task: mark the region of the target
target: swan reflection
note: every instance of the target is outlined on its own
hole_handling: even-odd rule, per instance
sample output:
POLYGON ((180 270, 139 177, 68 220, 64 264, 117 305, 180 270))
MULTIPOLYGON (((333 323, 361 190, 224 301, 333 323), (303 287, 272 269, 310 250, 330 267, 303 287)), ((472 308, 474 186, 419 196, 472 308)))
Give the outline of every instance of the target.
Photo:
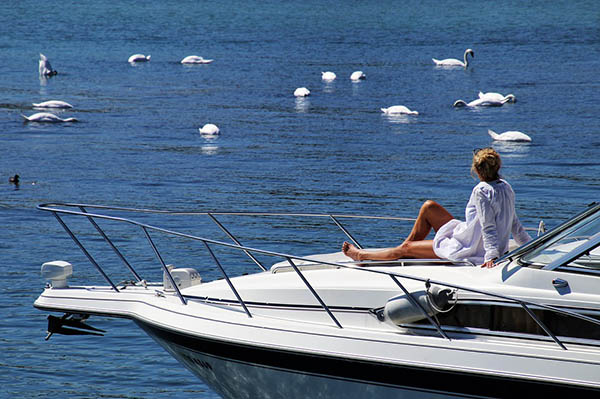
POLYGON ((211 144, 207 144, 202 146, 201 149, 202 154, 207 155, 214 155, 218 153, 219 147, 219 146, 211 144))
POLYGON ((406 114, 382 114, 382 117, 389 122, 393 124, 405 124, 412 123, 416 122, 416 119, 406 114))
POLYGON ((528 157, 532 146, 532 144, 528 142, 503 142, 495 141, 493 144, 494 149, 500 153, 501 153, 503 158, 524 158, 528 157))
POLYGON ((323 87, 323 92, 328 93, 334 93, 335 91, 335 83, 331 81, 322 81, 325 83, 323 87))
POLYGON ((308 98, 302 97, 297 97, 295 100, 295 108, 296 112, 301 113, 307 113, 310 107, 310 101, 308 98))

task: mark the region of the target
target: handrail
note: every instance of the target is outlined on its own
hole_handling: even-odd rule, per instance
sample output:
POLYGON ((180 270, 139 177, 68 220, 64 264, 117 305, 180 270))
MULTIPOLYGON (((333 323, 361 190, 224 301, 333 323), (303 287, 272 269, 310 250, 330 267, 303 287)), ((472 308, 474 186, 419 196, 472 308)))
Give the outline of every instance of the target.
POLYGON ((185 305, 187 304, 186 299, 184 298, 164 261, 157 248, 150 236, 146 227, 142 226, 141 227, 155 254, 159 260, 165 274, 168 278, 170 283, 176 292, 182 303, 185 305))
MULTIPOLYGON (((229 230, 224 227, 224 225, 217 220, 212 213, 208 213, 207 216, 209 216, 225 234, 229 236, 235 244, 240 245, 242 245, 241 244, 233 234, 231 234, 229 230)), ((263 271, 267 270, 258 259, 252 255, 253 254, 247 251, 243 252, 254 261, 263 271)))
POLYGON ((252 318, 252 316, 244 302, 238 292, 235 288, 229 277, 214 253, 206 241, 203 241, 208 251, 215 261, 217 265, 222 272, 229 286, 236 297, 240 303, 248 317, 252 318))
POLYGON ((328 307, 320 297, 301 272, 290 257, 286 257, 287 260, 309 290, 318 301, 334 322, 339 328, 343 327, 335 317, 328 307))
POLYGON ((118 288, 115 285, 102 269, 92 256, 65 223, 60 217, 56 211, 52 211, 53 215, 55 216, 59 223, 64 229, 67 233, 88 259, 96 268, 99 272, 109 284, 117 292, 119 292, 118 288))
POLYGON ((442 330, 441 325, 430 316, 421 303, 414 298, 409 292, 394 275, 389 275, 392 279, 401 289, 404 293, 411 304, 419 310, 444 338, 450 340, 446 333, 442 330))
MULTIPOLYGON (((356 262, 348 264, 336 262, 318 261, 314 259, 239 245, 196 236, 154 226, 125 218, 101 214, 57 208, 52 206, 88 208, 148 212, 155 212, 151 210, 135 210, 131 208, 119 208, 93 205, 73 204, 64 204, 40 204, 37 209, 52 212, 70 236, 86 255, 90 261, 106 279, 116 292, 120 292, 117 288, 58 215, 58 213, 70 215, 83 216, 92 220, 96 218, 132 224, 142 228, 172 285, 183 304, 187 303, 174 281, 160 254, 150 238, 148 229, 166 234, 203 242, 221 269, 232 290, 249 317, 252 317, 243 300, 233 285, 208 244, 212 244, 243 251, 247 253, 255 253, 282 258, 287 260, 338 327, 342 327, 326 305, 321 299, 293 262, 293 260, 297 260, 362 271, 363 272, 381 274, 390 276, 404 292, 408 293, 397 279, 400 278, 434 284, 483 295, 514 303, 520 305, 539 327, 543 330, 563 349, 567 349, 560 341, 527 306, 530 306, 577 318, 600 326, 600 320, 595 319, 578 313, 557 308, 552 306, 511 297, 488 291, 405 274, 394 271, 365 268, 357 265, 365 262, 356 262)), ((155 213, 211 215, 217 214, 240 215, 256 215, 265 216, 265 213, 222 213, 214 212, 200 213, 157 211, 155 213)), ((427 317, 443 338, 449 339, 439 324, 434 321, 431 317, 427 317)), ((272 213, 267 215, 286 216, 295 215, 331 217, 331 214, 324 215, 316 214, 290 214, 272 213)), ((361 217, 354 215, 348 215, 344 216, 336 215, 338 217, 361 217)), ((406 218, 389 218, 396 220, 410 220, 406 218)), ((388 219, 384 217, 369 217, 367 218, 388 219)), ((98 225, 94 223, 94 227, 101 230, 98 225)), ((413 298, 407 294, 409 298, 413 298)))
MULTIPOLYGON (((113 243, 104 232, 91 217, 87 216, 88 219, 98 232, 109 245, 126 266, 131 272, 139 283, 143 280, 141 278, 129 263, 124 256, 113 243)), ((82 212, 87 212, 84 207, 79 207, 82 212)))
MULTIPOLYGON (((71 207, 82 207, 96 209, 120 211, 126 211, 140 213, 165 214, 174 215, 217 215, 240 216, 279 216, 302 217, 316 217, 329 218, 332 216, 340 218, 374 219, 383 220, 410 221, 414 221, 415 218, 398 217, 390 216, 375 216, 363 215, 320 213, 266 212, 243 212, 221 211, 206 211, 202 212, 194 211, 177 211, 161 210, 142 208, 132 208, 100 205, 73 203, 44 203, 37 206, 38 209, 48 211, 54 210, 58 211, 60 209, 51 208, 56 206, 71 207)), ((67 212, 66 210, 60 210, 67 212)))
POLYGON ((567 349, 550 330, 535 314, 523 301, 519 302, 522 307, 527 313, 546 333, 548 335, 559 345, 562 349, 567 350, 567 349))
POLYGON ((329 215, 332 220, 346 235, 354 244, 357 248, 362 249, 363 249, 362 245, 358 243, 358 242, 342 224, 338 221, 334 215, 329 215))

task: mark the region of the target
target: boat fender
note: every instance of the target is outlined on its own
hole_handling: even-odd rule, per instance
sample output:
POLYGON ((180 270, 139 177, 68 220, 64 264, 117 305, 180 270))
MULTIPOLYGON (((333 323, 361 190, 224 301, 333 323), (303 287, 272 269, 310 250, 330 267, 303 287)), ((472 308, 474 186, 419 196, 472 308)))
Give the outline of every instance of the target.
MULTIPOLYGON (((458 298, 455 290, 440 287, 426 283, 426 289, 411 292, 412 299, 417 301, 423 308, 429 316, 433 316, 437 314, 450 311, 454 306, 458 298)), ((397 325, 415 322, 426 318, 422 310, 404 294, 399 296, 393 297, 388 300, 383 310, 384 320, 397 325)))

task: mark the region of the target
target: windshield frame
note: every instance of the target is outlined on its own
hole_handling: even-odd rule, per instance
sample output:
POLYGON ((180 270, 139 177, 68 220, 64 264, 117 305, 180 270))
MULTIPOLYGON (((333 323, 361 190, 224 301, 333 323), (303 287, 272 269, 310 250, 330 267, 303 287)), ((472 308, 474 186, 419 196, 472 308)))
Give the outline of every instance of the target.
MULTIPOLYGON (((506 259, 510 261, 517 259, 518 264, 522 266, 546 269, 550 265, 555 263, 555 261, 545 264, 531 262, 524 259, 527 255, 543 246, 551 245, 556 241, 562 239, 563 233, 573 228, 577 231, 578 226, 582 226, 587 224, 586 220, 591 220, 596 218, 600 218, 600 203, 595 202, 590 204, 588 208, 578 214, 555 227, 544 234, 506 254, 501 257, 498 262, 506 259)), ((576 258, 579 246, 568 254, 573 254, 576 258)), ((555 268, 560 266, 553 265, 555 268)))
MULTIPOLYGON (((561 257, 552 262, 543 268, 543 270, 555 270, 555 269, 566 265, 574 261, 580 257, 590 252, 596 248, 600 245, 600 231, 591 237, 586 241, 561 257)), ((600 270, 596 269, 592 269, 589 271, 596 273, 600 272, 600 270)), ((574 267, 568 267, 572 268, 578 269, 574 267)))

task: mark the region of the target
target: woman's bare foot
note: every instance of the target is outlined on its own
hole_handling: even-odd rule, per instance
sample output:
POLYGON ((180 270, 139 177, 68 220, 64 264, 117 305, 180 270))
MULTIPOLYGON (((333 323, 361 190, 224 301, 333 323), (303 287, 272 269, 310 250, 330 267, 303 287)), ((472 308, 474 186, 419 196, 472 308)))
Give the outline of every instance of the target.
POLYGON ((342 252, 347 256, 351 258, 356 261, 360 260, 360 250, 356 246, 345 241, 342 246, 342 252))

